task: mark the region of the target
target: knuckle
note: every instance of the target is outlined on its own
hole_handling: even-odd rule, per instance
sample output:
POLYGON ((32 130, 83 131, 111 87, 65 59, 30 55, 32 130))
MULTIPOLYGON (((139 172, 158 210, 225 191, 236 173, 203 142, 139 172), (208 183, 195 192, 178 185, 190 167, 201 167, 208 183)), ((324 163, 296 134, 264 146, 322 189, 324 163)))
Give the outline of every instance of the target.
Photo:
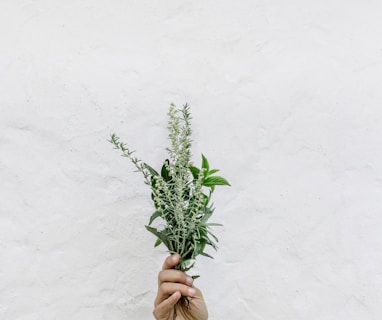
POLYGON ((161 282, 163 281, 163 271, 160 271, 158 274, 158 281, 161 282))
POLYGON ((164 282, 160 284, 159 289, 160 292, 168 294, 170 291, 171 293, 171 283, 168 283, 164 282))

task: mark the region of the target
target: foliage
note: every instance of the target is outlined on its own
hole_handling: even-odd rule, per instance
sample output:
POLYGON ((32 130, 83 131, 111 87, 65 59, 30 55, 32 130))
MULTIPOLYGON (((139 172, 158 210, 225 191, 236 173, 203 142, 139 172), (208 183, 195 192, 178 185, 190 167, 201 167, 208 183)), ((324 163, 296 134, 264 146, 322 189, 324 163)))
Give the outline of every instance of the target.
POLYGON ((169 118, 168 124, 169 136, 171 147, 166 148, 170 158, 165 160, 159 173, 146 163, 134 156, 134 152, 129 149, 126 144, 120 141, 116 134, 112 134, 110 142, 114 145, 115 149, 122 151, 122 156, 129 158, 139 171, 143 174, 145 183, 151 187, 151 197, 154 203, 155 211, 151 216, 146 229, 157 237, 155 247, 163 243, 168 249, 170 253, 177 253, 181 255, 181 261, 178 267, 181 270, 186 271, 192 268, 196 257, 201 255, 213 258, 205 252, 206 246, 210 246, 216 250, 218 239, 211 231, 211 227, 221 225, 214 223, 210 223, 209 220, 215 210, 210 200, 216 186, 230 185, 227 180, 214 174, 220 170, 210 168, 207 158, 202 154, 202 164, 200 168, 195 167, 191 162, 191 134, 189 105, 185 104, 182 109, 177 109, 175 105, 171 103, 168 114, 169 118), (160 218, 163 223, 158 227, 153 227, 153 222, 160 218))

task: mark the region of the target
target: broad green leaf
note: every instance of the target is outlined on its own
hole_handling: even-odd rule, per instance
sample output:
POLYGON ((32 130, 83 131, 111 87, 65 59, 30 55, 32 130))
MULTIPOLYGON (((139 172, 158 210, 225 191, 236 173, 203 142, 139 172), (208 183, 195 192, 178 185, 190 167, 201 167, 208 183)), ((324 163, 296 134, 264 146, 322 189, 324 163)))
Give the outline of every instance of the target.
POLYGON ((230 186, 229 182, 224 178, 219 176, 208 176, 203 182, 203 186, 210 187, 212 187, 218 185, 226 185, 230 186))
POLYGON ((221 170, 217 169, 213 169, 208 172, 207 173, 208 176, 213 174, 221 170))
POLYGON ((194 179, 198 179, 200 170, 199 168, 192 166, 189 167, 189 168, 192 174, 194 179))
POLYGON ((202 168, 205 169, 205 173, 207 173, 209 170, 209 164, 207 159, 202 153, 202 168))

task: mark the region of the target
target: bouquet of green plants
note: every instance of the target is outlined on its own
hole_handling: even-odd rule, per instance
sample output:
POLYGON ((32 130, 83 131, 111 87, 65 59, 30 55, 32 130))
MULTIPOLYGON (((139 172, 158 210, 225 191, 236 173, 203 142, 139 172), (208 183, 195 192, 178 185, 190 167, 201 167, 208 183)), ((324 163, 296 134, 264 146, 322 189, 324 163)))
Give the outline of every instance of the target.
POLYGON ((169 155, 158 172, 149 165, 138 158, 134 154, 116 135, 112 133, 110 142, 122 152, 122 156, 129 158, 144 178, 144 182, 151 188, 151 196, 155 209, 150 218, 146 229, 156 236, 155 247, 163 243, 170 253, 177 253, 181 255, 180 264, 176 267, 180 270, 186 271, 192 268, 198 255, 213 257, 205 252, 205 247, 210 246, 216 250, 218 239, 211 231, 211 227, 221 225, 209 222, 214 210, 211 198, 216 186, 223 185, 230 185, 228 181, 222 177, 215 175, 219 170, 210 168, 207 158, 202 154, 202 163, 200 169, 191 163, 191 141, 190 112, 188 103, 179 109, 171 103, 168 114, 169 118, 168 122, 169 138, 171 142, 171 147, 166 148, 169 155), (163 220, 158 225, 158 219, 163 220))

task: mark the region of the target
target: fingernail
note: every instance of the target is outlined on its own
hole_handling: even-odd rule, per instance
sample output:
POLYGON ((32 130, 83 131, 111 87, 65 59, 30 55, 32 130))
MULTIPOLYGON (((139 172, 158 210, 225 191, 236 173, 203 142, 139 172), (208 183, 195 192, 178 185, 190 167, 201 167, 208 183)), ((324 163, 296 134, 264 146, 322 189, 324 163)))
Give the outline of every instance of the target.
POLYGON ((172 256, 172 260, 175 264, 178 260, 179 258, 179 255, 175 254, 172 256))
POLYGON ((186 284, 188 285, 192 285, 194 280, 193 279, 193 278, 188 276, 186 279, 186 284))
POLYGON ((189 288, 188 291, 189 296, 194 296, 196 294, 196 290, 192 288, 189 288))

